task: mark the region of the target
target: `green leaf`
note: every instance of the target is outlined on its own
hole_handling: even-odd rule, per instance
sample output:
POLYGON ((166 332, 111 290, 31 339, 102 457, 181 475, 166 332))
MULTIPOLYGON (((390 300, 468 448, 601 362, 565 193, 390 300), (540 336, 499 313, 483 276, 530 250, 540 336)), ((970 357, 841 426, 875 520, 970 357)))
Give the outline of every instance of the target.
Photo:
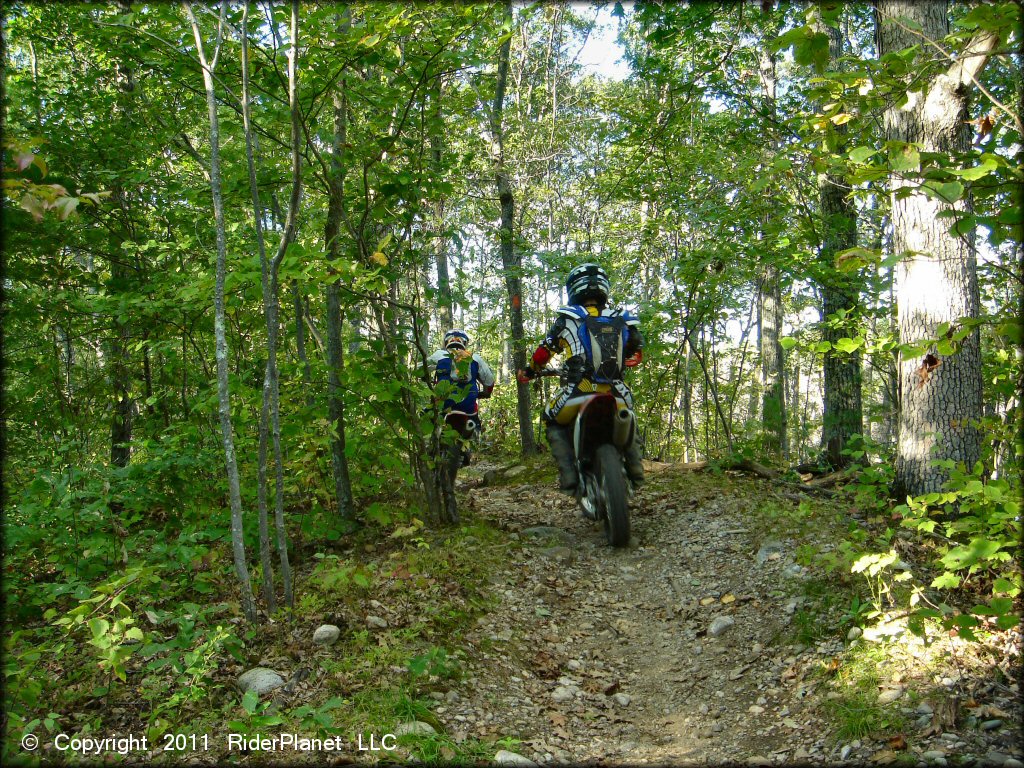
POLYGON ((997 617, 996 624, 999 629, 1004 630, 1013 629, 1019 626, 1021 621, 1020 617, 1014 614, 1008 614, 997 617))
POLYGON ((109 631, 110 625, 108 621, 100 618, 89 619, 88 625, 92 634, 94 639, 98 639, 103 636, 109 631))
POLYGON ((997 578, 993 584, 993 592, 997 594, 1007 594, 1014 596, 1019 593, 1019 589, 1009 580, 1005 578, 997 578))
POLYGON ((783 337, 779 339, 780 346, 785 350, 790 350, 795 347, 798 343, 797 339, 790 337, 783 337))
POLYGON ((862 337, 856 338, 842 338, 837 340, 834 347, 839 351, 845 353, 852 353, 854 352, 864 345, 865 341, 862 337))
POLYGON ((253 691, 249 691, 244 694, 241 704, 244 710, 251 715, 256 712, 259 702, 259 695, 253 691))
POLYGON ((877 154, 878 150, 865 146, 858 146, 849 152, 848 155, 852 161, 859 163, 863 163, 867 161, 867 159, 877 154))
POLYGON ((945 572, 933 580, 929 586, 940 589, 956 589, 959 585, 961 580, 959 576, 951 572, 945 572))
POLYGON ((957 181, 942 183, 929 180, 923 184, 922 189, 928 196, 937 198, 947 203, 951 204, 956 202, 962 198, 965 189, 962 183, 957 181))
POLYGON ((975 181, 995 171, 999 167, 997 162, 992 156, 985 156, 980 165, 965 169, 949 169, 948 172, 961 178, 966 181, 975 181))
POLYGON ((820 353, 824 353, 828 352, 832 349, 832 345, 829 341, 821 340, 815 344, 813 348, 816 352, 820 353))
POLYGON ((919 172, 921 163, 920 154, 912 145, 905 145, 900 150, 890 153, 890 166, 893 171, 900 172, 919 172))

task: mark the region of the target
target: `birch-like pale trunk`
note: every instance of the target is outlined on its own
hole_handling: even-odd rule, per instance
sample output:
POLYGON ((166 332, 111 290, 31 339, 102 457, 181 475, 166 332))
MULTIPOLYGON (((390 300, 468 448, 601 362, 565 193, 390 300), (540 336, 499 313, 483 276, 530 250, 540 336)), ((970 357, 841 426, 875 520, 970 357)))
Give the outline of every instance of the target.
POLYGON ((240 486, 233 434, 228 376, 228 354, 224 289, 226 273, 226 230, 221 179, 219 125, 213 71, 220 45, 227 3, 222 4, 218 36, 213 63, 208 62, 198 21, 189 3, 185 2, 183 7, 191 23, 204 80, 210 127, 210 183, 214 212, 216 239, 215 313, 214 322, 218 399, 218 410, 225 456, 231 514, 232 546, 235 570, 240 586, 241 607, 248 621, 255 623, 257 619, 256 607, 245 552, 240 486))
MULTIPOLYGON (((980 334, 976 328, 948 355, 940 354, 934 343, 919 355, 901 355, 898 365, 900 397, 895 490, 898 497, 939 491, 949 475, 948 469, 932 464, 935 459, 963 462, 969 470, 981 455, 981 434, 976 424, 983 414, 980 334)), ((915 344, 935 338, 942 323, 954 331, 964 319, 978 318, 980 306, 974 233, 958 237, 948 233, 951 220, 939 217, 946 210, 970 211, 970 196, 951 204, 923 193, 917 172, 890 176, 893 251, 901 257, 896 273, 897 310, 900 344, 915 344)), ((969 150, 967 93, 999 42, 996 34, 980 29, 954 65, 923 83, 921 91, 909 93, 908 103, 889 107, 884 116, 887 140, 907 143, 920 151, 952 155, 969 150)), ((934 53, 928 41, 941 41, 949 31, 948 0, 875 0, 879 57, 920 45, 924 56, 934 53)), ((912 67, 915 82, 920 82, 920 64, 912 67)))
POLYGON ((263 228, 263 207, 260 200, 255 167, 255 144, 251 123, 251 107, 249 93, 248 47, 247 24, 249 7, 247 2, 243 10, 242 39, 243 124, 245 133, 247 162, 261 272, 264 313, 267 331, 267 354, 259 430, 259 478, 260 546, 264 572, 264 589, 269 610, 273 611, 277 604, 274 593, 267 520, 268 513, 267 444, 272 441, 275 476, 275 525, 285 604, 292 608, 294 604, 283 511, 283 462, 280 435, 280 405, 277 357, 280 300, 279 295, 279 270, 288 245, 294 240, 298 210, 301 200, 300 128, 297 101, 297 80, 296 67, 298 24, 298 5, 293 1, 292 8, 288 66, 289 100, 291 115, 292 184, 284 231, 273 260, 268 259, 263 228))

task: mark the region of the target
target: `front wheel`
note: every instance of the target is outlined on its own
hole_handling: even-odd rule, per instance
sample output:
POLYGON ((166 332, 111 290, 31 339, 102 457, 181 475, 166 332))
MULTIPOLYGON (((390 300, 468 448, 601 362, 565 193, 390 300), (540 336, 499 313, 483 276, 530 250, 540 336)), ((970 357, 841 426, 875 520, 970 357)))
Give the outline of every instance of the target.
POLYGON ((601 495, 604 506, 604 522, 606 537, 612 547, 622 547, 628 544, 630 536, 630 527, 625 480, 621 457, 617 448, 609 443, 599 447, 595 455, 601 495))

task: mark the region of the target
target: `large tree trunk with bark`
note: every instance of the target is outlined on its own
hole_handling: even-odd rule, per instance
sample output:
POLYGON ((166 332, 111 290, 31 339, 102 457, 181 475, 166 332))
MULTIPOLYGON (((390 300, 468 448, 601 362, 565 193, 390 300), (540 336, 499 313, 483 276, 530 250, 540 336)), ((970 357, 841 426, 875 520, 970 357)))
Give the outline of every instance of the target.
MULTIPOLYGON (((522 309, 522 269, 521 256, 515 248, 513 231, 514 213, 514 200, 508 175, 504 163, 502 114, 508 74, 511 39, 506 39, 500 48, 496 87, 490 122, 492 151, 500 209, 501 222, 499 231, 501 256, 508 298, 508 313, 511 334, 512 370, 517 371, 526 365, 525 336, 522 309)), ((523 455, 530 455, 536 453, 531 414, 531 402, 529 385, 517 381, 517 411, 523 455)), ((505 6, 505 17, 511 22, 512 6, 510 1, 505 6)))
POLYGON ((784 355, 780 341, 782 324, 782 301, 779 269, 770 263, 764 268, 759 296, 759 328, 762 393, 761 414, 764 427, 765 447, 768 452, 779 457, 785 456, 787 449, 787 418, 785 404, 785 392, 784 355))
MULTIPOLYGON (((822 444, 826 459, 833 469, 843 468, 850 463, 850 458, 843 453, 852 436, 863 432, 861 364, 861 351, 841 352, 836 346, 838 339, 858 335, 851 319, 840 320, 839 315, 854 311, 860 297, 854 274, 835 269, 835 257, 840 251, 857 246, 856 214, 846 194, 843 179, 836 173, 824 172, 818 176, 819 199, 821 211, 820 282, 822 301, 822 339, 831 343, 832 349, 825 353, 823 365, 823 411, 822 444)), ((830 126, 826 138, 829 151, 844 153, 846 126, 830 126)), ((819 24, 818 29, 830 35, 830 57, 836 62, 843 53, 842 31, 819 24)))
MULTIPOLYGON (((781 275, 777 265, 772 260, 767 233, 772 230, 772 219, 776 214, 770 212, 765 214, 765 236, 762 240, 765 246, 764 257, 768 262, 762 267, 758 314, 762 389, 761 415, 764 428, 765 448, 767 452, 781 458, 787 454, 787 424, 785 402, 784 352, 780 343, 782 324, 782 306, 781 275)), ((759 57, 759 68, 766 108, 774 115, 777 108, 776 92, 777 82, 776 59, 774 54, 763 47, 759 57)))
MULTIPOLYGON (((935 459, 954 460, 971 468, 980 456, 981 438, 976 422, 982 416, 982 389, 980 339, 977 329, 966 336, 952 354, 940 354, 936 346, 926 342, 938 336, 944 323, 952 336, 963 318, 977 318, 980 304, 974 235, 954 236, 948 233, 951 220, 938 216, 951 208, 969 210, 969 199, 950 204, 924 193, 918 173, 914 169, 891 177, 893 250, 902 257, 896 275, 899 335, 901 344, 927 343, 921 354, 902 355, 899 363, 900 411, 895 490, 898 497, 938 491, 948 477, 948 469, 932 465, 935 459)), ((908 157, 915 151, 955 154, 969 149, 967 90, 998 41, 992 33, 980 32, 954 66, 923 83, 923 91, 908 94, 907 104, 896 103, 884 113, 887 140, 908 143, 908 157)), ((921 44, 924 55, 932 53, 928 41, 941 41, 949 31, 947 0, 875 0, 879 57, 921 44)), ((920 64, 912 67, 916 82, 920 82, 920 64)))

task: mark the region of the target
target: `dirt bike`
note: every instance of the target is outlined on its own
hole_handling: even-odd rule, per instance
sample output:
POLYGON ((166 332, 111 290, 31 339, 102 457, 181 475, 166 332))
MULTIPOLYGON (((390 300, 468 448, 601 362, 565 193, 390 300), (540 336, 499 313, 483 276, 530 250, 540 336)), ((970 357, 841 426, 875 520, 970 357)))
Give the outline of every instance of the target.
MULTIPOLYGON (((616 548, 626 546, 630 538, 630 524, 628 501, 633 489, 626 473, 624 455, 636 436, 636 416, 622 399, 609 392, 599 392, 588 396, 581 406, 573 424, 573 444, 579 480, 576 493, 577 501, 584 515, 590 519, 602 522, 608 543, 616 548)), ((564 371, 557 369, 543 369, 538 376, 561 376, 564 387, 564 371)))
POLYGON ((434 468, 439 475, 440 483, 446 502, 445 516, 449 522, 458 522, 454 491, 458 469, 463 466, 466 455, 465 448, 476 433, 476 422, 469 414, 458 411, 448 411, 439 425, 435 440, 438 452, 438 460, 434 468))

